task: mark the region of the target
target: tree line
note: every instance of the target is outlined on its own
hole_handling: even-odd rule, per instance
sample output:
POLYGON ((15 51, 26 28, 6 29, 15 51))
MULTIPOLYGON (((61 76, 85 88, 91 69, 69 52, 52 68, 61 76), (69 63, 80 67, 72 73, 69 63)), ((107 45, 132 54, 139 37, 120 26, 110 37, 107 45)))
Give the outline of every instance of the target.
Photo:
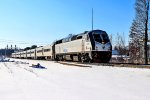
POLYGON ((130 33, 129 38, 130 36, 129 46, 129 50, 130 58, 132 63, 137 63, 148 64, 148 44, 147 46, 148 40, 148 29, 149 13, 149 2, 150 0, 136 0, 135 3, 135 18, 134 18, 130 29, 130 33))
POLYGON ((130 63, 149 64, 148 63, 148 54, 149 56, 148 52, 149 48, 148 43, 148 33, 149 17, 149 2, 150 0, 135 0, 135 16, 132 23, 131 24, 129 35, 129 45, 127 46, 125 46, 125 42, 124 37, 117 33, 117 36, 115 38, 116 41, 114 45, 114 50, 117 50, 119 53, 119 55, 129 55, 130 59, 130 63))

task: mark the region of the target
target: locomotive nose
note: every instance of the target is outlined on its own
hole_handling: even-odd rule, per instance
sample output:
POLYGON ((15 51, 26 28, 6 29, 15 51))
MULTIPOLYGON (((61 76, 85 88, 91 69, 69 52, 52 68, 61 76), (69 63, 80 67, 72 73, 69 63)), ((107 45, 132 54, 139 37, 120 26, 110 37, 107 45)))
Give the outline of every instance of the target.
POLYGON ((103 45, 102 48, 105 49, 105 45, 103 45))

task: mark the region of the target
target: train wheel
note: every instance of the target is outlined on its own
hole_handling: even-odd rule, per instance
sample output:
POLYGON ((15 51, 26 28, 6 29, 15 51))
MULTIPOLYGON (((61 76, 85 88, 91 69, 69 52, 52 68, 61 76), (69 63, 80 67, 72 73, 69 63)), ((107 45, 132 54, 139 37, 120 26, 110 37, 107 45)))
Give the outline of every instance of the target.
POLYGON ((84 57, 82 54, 81 58, 81 62, 84 63, 85 62, 84 57))
POLYGON ((55 61, 59 61, 59 56, 57 54, 55 59, 57 60, 55 61))
POLYGON ((84 56, 84 60, 87 62, 91 63, 92 61, 92 60, 89 56, 89 54, 87 54, 84 56))
POLYGON ((81 54, 79 54, 78 57, 79 62, 83 62, 81 63, 85 62, 85 55, 81 54))
POLYGON ((78 61, 81 62, 81 54, 79 54, 78 57, 78 61))

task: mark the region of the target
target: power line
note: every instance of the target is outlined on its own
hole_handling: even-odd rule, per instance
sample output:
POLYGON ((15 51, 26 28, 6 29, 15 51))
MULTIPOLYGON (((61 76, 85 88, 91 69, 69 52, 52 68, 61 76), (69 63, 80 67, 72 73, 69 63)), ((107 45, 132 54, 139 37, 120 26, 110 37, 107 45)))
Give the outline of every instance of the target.
POLYGON ((12 40, 0 39, 0 43, 5 43, 18 44, 52 44, 49 42, 38 42, 36 41, 32 42, 20 41, 12 40))

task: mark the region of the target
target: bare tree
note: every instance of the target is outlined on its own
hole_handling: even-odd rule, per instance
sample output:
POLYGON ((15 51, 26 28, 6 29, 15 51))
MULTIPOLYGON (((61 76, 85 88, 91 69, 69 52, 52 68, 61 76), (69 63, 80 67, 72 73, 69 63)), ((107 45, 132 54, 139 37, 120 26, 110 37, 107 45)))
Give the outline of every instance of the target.
POLYGON ((125 40, 124 35, 125 34, 121 35, 117 33, 116 38, 116 42, 114 47, 115 48, 113 49, 118 51, 120 56, 121 56, 120 59, 120 61, 123 61, 123 56, 128 55, 128 50, 125 44, 125 40))

